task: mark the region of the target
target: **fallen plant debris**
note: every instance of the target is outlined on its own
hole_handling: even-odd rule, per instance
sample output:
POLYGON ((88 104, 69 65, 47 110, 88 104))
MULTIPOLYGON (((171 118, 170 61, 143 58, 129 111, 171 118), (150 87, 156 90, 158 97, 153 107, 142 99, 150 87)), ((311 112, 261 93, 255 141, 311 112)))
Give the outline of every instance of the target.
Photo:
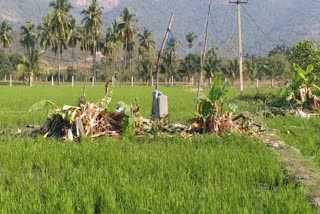
POLYGON ((210 133, 216 133, 221 134, 227 131, 233 131, 238 133, 242 133, 249 129, 250 118, 240 114, 240 116, 232 117, 232 113, 226 113, 219 116, 217 114, 213 114, 207 117, 205 124, 201 124, 196 120, 190 125, 185 125, 178 123, 170 123, 164 117, 162 120, 154 121, 144 118, 142 116, 139 111, 139 106, 128 105, 122 102, 119 103, 119 106, 116 111, 107 111, 107 109, 99 107, 99 104, 86 102, 77 106, 64 106, 61 108, 56 108, 51 112, 49 112, 46 123, 37 131, 45 137, 61 137, 69 141, 80 141, 81 137, 98 138, 96 137, 107 136, 114 138, 119 138, 122 136, 137 136, 148 135, 151 137, 156 134, 161 135, 168 135, 178 133, 183 137, 190 137, 195 134, 210 133), (242 122, 235 121, 242 118, 242 122))
POLYGON ((115 138, 119 138, 122 136, 135 136, 148 135, 151 137, 158 135, 167 135, 179 133, 184 137, 190 137, 195 134, 212 133, 221 134, 227 132, 233 132, 242 133, 257 125, 251 122, 252 118, 246 114, 241 114, 235 117, 233 112, 223 111, 223 103, 229 84, 228 82, 222 85, 221 80, 221 75, 217 75, 208 97, 200 97, 198 100, 198 110, 192 124, 186 125, 170 122, 165 118, 153 121, 145 118, 139 113, 139 104, 130 105, 126 104, 122 101, 118 103, 118 108, 114 111, 109 111, 107 107, 111 100, 109 92, 97 103, 93 103, 87 102, 84 96, 79 98, 78 106, 73 106, 65 105, 61 108, 49 100, 44 100, 37 103, 30 107, 29 111, 35 111, 49 105, 53 108, 49 110, 46 123, 37 131, 45 137, 61 137, 69 141, 73 140, 78 141, 83 137, 95 138, 103 136, 107 136, 115 138))

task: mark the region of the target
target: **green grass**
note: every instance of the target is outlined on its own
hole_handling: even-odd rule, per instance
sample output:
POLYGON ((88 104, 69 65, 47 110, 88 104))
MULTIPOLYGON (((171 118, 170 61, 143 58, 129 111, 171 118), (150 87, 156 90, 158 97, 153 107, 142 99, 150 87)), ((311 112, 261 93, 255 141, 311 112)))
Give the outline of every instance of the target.
POLYGON ((280 163, 269 149, 249 138, 233 135, 223 138, 212 136, 207 136, 201 139, 185 140, 178 138, 168 138, 158 142, 148 143, 147 139, 141 139, 134 143, 124 140, 120 142, 108 139, 101 139, 94 142, 86 141, 81 144, 69 143, 61 143, 51 139, 46 141, 41 138, 33 139, 28 138, 24 139, 7 136, 0 137, 0 209, 2 213, 94 213, 187 213, 249 213, 253 212, 270 213, 313 213, 313 209, 307 201, 302 188, 296 186, 295 182, 287 179, 280 163))
MULTIPOLYGON (((46 118, 46 110, 29 113, 28 108, 33 104, 44 99, 48 99, 62 107, 63 104, 72 105, 77 105, 77 100, 82 94, 82 86, 79 85, 73 88, 70 86, 57 86, 53 87, 47 86, 37 86, 33 87, 17 86, 11 88, 6 86, 0 86, 1 93, 0 94, 0 129, 11 127, 23 126, 27 124, 42 124, 46 118)), ((195 110, 195 106, 194 101, 195 97, 195 93, 193 93, 185 87, 163 87, 159 89, 166 95, 169 96, 169 105, 170 119, 183 122, 191 119, 195 110)), ((129 86, 116 86, 109 89, 113 91, 112 101, 110 105, 110 110, 114 110, 118 102, 122 100, 127 103, 134 103, 137 97, 141 107, 140 110, 143 116, 150 119, 151 112, 152 96, 153 88, 145 86, 137 86, 133 87, 129 86)), ((91 102, 96 102, 104 96, 104 85, 98 85, 94 87, 88 86, 87 85, 86 94, 87 99, 91 102)))
MULTIPOLYGON (((244 136, 234 135, 227 135, 223 137, 207 136, 200 138, 184 139, 177 137, 151 140, 140 138, 131 141, 127 139, 117 140, 102 138, 95 141, 85 140, 80 144, 72 143, 64 143, 56 139, 30 138, 8 135, 1 135, 0 140, 0 213, 100 213, 212 213, 249 213, 253 212, 268 213, 310 213, 315 212, 308 201, 303 187, 288 178, 277 156, 270 150, 255 140, 244 136)), ((60 106, 64 104, 75 105, 78 97, 83 93, 80 85, 73 88, 69 86, 52 87, 46 86, 27 87, 23 86, 7 87, 0 87, 0 129, 21 127, 27 124, 43 124, 46 118, 46 110, 29 113, 28 108, 34 103, 43 99, 49 99, 60 106)), ((191 119, 195 110, 195 91, 185 87, 161 87, 160 90, 169 97, 170 120, 186 122, 191 119)), ((122 100, 127 103, 133 103, 138 98, 142 115, 149 118, 151 109, 152 88, 144 86, 117 86, 113 88, 113 99, 109 109, 114 110, 118 101, 122 100)), ((104 85, 93 87, 87 86, 86 98, 94 103, 104 96, 104 85)), ((247 100, 240 98, 233 88, 230 93, 230 100, 236 103, 241 110, 260 107, 254 100, 249 106, 245 105, 247 100)), ((243 93, 254 94, 254 89, 248 89, 243 93)))
POLYGON ((306 119, 295 117, 278 117, 268 120, 268 125, 273 128, 277 129, 280 136, 285 142, 285 143, 295 147, 300 150, 302 154, 309 158, 312 158, 320 167, 320 122, 319 118, 306 119))

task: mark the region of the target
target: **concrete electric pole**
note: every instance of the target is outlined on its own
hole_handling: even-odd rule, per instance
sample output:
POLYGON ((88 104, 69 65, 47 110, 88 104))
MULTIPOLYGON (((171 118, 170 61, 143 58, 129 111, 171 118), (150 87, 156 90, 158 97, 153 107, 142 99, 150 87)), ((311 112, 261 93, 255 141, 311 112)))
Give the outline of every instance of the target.
POLYGON ((241 24, 241 15, 240 11, 241 7, 241 4, 247 4, 248 2, 248 0, 229 0, 229 3, 233 3, 237 4, 238 22, 238 32, 239 50, 239 66, 240 84, 240 90, 242 93, 243 89, 243 78, 242 61, 243 54, 242 47, 242 41, 241 24))

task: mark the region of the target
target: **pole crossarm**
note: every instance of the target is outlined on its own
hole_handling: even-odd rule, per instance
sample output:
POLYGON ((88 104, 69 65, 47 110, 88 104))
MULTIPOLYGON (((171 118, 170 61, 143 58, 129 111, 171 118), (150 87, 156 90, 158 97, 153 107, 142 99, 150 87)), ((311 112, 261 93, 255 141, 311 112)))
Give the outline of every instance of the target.
POLYGON ((248 2, 248 0, 229 0, 229 3, 242 4, 247 4, 248 2))

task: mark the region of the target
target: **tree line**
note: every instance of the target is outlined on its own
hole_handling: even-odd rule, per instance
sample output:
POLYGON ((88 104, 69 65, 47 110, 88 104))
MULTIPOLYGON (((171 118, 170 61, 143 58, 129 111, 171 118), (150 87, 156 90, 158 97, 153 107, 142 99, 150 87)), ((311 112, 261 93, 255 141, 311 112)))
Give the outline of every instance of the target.
MULTIPOLYGON (((138 16, 128 9, 124 8, 118 19, 113 21, 106 29, 102 28, 107 22, 102 18, 104 9, 97 0, 91 0, 89 5, 81 11, 82 19, 79 25, 71 13, 72 6, 68 0, 56 0, 49 3, 49 11, 44 15, 41 25, 35 26, 31 21, 27 21, 20 29, 19 42, 24 49, 24 53, 7 53, 13 41, 11 24, 5 20, 0 22, 0 41, 2 48, 0 55, 0 78, 10 75, 23 80, 27 79, 28 84, 32 85, 33 77, 44 78, 55 76, 59 84, 65 80, 70 80, 72 76, 77 76, 78 80, 85 81, 108 81, 112 76, 123 82, 129 80, 132 76, 152 86, 155 67, 157 47, 151 31, 146 27, 138 28, 138 16), (56 70, 45 58, 44 53, 53 53, 57 63, 56 70), (71 50, 71 65, 66 66, 63 59, 67 49, 71 50), (82 51, 83 60, 79 60, 79 56, 82 51)), ((296 63, 303 67, 316 63, 316 71, 320 56, 317 44, 311 41, 302 41, 290 48, 283 44, 275 47, 269 52, 268 56, 245 56, 244 69, 245 78, 253 82, 266 78, 271 80, 270 84, 274 86, 274 79, 288 79, 292 74, 292 64, 296 63)), ((178 81, 186 81, 190 83, 199 81, 197 73, 201 70, 201 54, 194 52, 195 42, 198 36, 193 32, 188 32, 184 38, 189 48, 188 53, 183 56, 176 54, 181 42, 171 33, 169 37, 162 57, 160 66, 161 80, 169 82, 173 78, 178 81)), ((221 57, 217 48, 213 45, 208 49, 203 66, 203 71, 205 78, 210 79, 214 77, 217 72, 223 73, 224 77, 232 80, 237 80, 239 69, 238 60, 221 57)))

